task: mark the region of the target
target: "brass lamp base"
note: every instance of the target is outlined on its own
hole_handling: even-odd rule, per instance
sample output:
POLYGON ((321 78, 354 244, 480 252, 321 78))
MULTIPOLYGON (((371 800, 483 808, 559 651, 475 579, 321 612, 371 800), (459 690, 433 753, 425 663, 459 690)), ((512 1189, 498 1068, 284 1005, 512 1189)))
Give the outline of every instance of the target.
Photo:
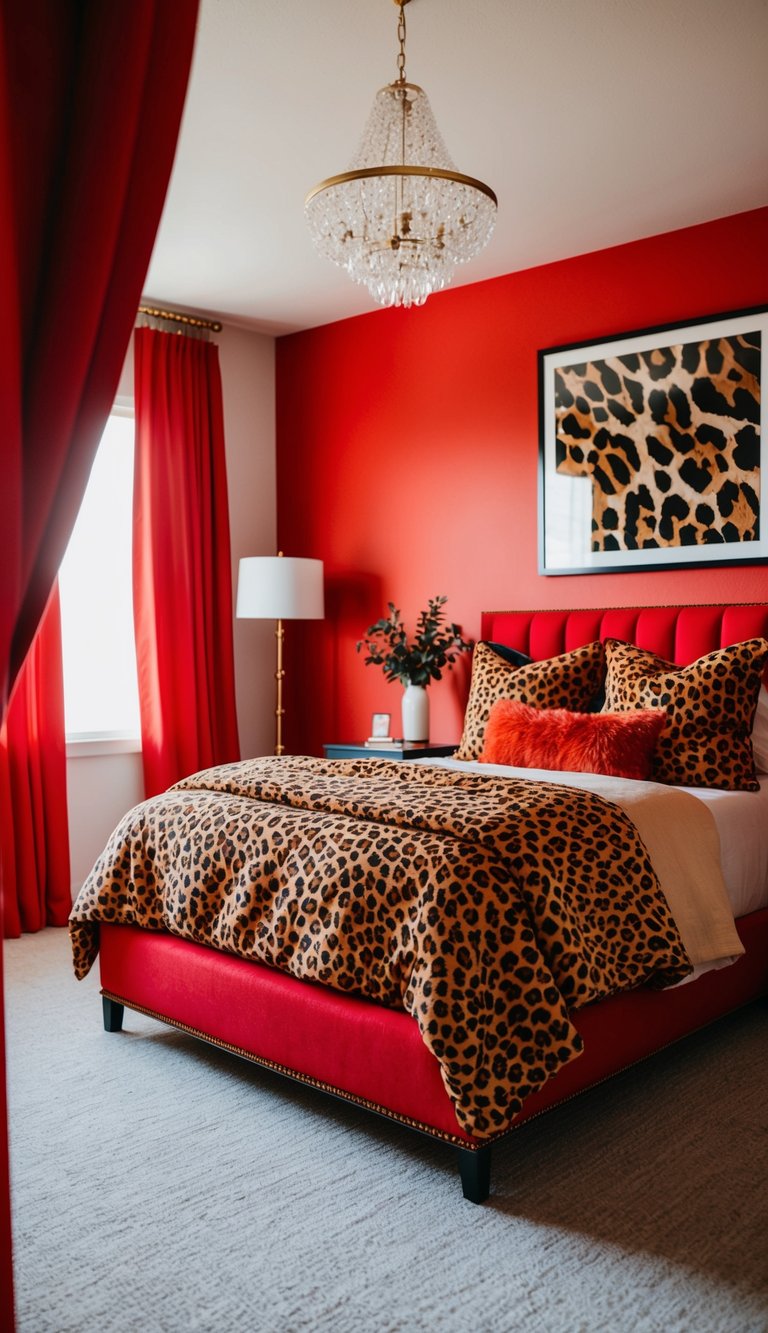
POLYGON ((283 669, 283 651, 284 631, 282 619, 277 619, 275 632, 277 645, 277 668, 275 674, 277 686, 277 698, 275 714, 276 718, 276 741, 274 753, 277 757, 284 753, 284 747, 282 743, 282 721, 285 711, 282 705, 282 686, 285 673, 283 669))

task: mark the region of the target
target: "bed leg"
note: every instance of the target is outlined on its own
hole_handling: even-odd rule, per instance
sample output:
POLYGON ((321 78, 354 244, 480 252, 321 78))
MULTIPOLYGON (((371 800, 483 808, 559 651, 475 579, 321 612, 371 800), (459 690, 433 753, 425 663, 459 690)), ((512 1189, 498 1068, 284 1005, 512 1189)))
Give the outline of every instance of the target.
POLYGON ((491 1146, 487 1146, 474 1150, 458 1148, 459 1165, 463 1194, 464 1198, 476 1204, 481 1204, 487 1200, 490 1190, 491 1146))
POLYGON ((103 995, 102 997, 103 1017, 104 1031, 111 1033, 121 1032, 122 1028, 124 1009, 124 1005, 103 995))

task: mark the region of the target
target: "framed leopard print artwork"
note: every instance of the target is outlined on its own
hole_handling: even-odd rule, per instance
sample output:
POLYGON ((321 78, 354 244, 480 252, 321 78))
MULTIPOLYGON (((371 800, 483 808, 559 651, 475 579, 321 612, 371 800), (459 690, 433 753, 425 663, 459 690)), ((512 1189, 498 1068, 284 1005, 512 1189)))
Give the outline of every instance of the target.
POLYGON ((760 562, 768 559, 768 518, 761 516, 761 481, 768 465, 768 445, 762 419, 768 336, 768 308, 757 308, 622 334, 599 340, 539 351, 540 452, 539 483, 539 571, 543 574, 595 573, 760 562))

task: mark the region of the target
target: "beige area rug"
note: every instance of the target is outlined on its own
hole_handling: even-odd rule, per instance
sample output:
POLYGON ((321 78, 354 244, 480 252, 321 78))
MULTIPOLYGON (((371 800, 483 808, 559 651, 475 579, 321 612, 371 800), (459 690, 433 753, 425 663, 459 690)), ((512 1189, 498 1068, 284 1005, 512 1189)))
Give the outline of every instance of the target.
POLYGON ((452 1150, 258 1069, 127 1010, 124 1034, 103 1033, 96 977, 77 984, 70 971, 66 932, 51 930, 6 945, 6 982, 18 1320, 21 1333, 237 1333, 324 1330, 334 1333, 424 1333, 531 1330, 535 1333, 766 1333, 768 1320, 768 1006, 760 1002, 535 1122, 495 1149, 492 1198, 480 1209, 462 1200, 452 1150))

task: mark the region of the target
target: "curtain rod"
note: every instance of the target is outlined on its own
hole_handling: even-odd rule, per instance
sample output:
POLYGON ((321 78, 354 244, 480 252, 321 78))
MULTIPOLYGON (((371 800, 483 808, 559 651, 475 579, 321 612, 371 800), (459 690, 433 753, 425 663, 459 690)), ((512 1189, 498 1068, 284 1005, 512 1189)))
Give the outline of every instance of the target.
POLYGON ((220 321, 211 321, 179 313, 146 306, 139 306, 137 313, 160 319, 167 320, 210 330, 218 333, 223 329, 220 321))

